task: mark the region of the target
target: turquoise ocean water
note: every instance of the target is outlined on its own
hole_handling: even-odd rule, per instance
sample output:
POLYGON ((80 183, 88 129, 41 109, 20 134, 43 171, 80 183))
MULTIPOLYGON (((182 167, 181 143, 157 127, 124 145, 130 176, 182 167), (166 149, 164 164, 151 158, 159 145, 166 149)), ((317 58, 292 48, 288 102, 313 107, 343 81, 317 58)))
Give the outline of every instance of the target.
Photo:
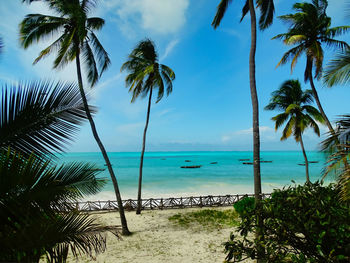
MULTIPOLYGON (((170 197, 204 195, 221 195, 232 194, 253 193, 253 165, 243 165, 239 159, 252 159, 252 152, 215 152, 145 152, 143 175, 143 197, 170 197), (198 169, 181 169, 180 166, 203 165, 198 169), (215 161, 218 164, 210 164, 215 161)), ((297 164, 304 163, 303 154, 297 151, 293 152, 261 152, 262 161, 272 161, 272 163, 261 163, 262 185, 264 193, 270 192, 275 188, 279 188, 292 183, 292 180, 301 184, 305 182, 305 167, 297 164)), ((116 153, 108 153, 119 183, 123 199, 130 198, 136 198, 139 169, 140 153, 132 152, 120 152, 116 153)), ((79 161, 96 163, 99 168, 106 168, 101 154, 97 153, 72 153, 64 154, 60 161, 68 162, 79 161)), ((309 161, 319 161, 310 165, 310 175, 312 181, 320 179, 325 160, 325 154, 318 152, 307 152, 309 161)), ((113 187, 110 179, 102 192, 95 196, 90 196, 88 200, 114 200, 113 187)), ((108 170, 104 170, 99 176, 109 178, 108 170)))

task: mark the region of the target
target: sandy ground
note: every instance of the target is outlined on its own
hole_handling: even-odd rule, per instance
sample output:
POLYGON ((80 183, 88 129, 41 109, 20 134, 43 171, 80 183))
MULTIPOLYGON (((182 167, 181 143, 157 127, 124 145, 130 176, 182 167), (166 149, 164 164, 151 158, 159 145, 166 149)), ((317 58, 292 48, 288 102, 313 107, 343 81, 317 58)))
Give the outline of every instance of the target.
MULTIPOLYGON (((167 219, 171 216, 178 213, 184 213, 201 209, 199 208, 192 208, 190 209, 160 210, 148 211, 143 211, 141 216, 134 213, 136 212, 126 212, 128 226, 133 235, 126 237, 122 237, 122 240, 118 240, 114 235, 108 233, 107 242, 107 251, 97 256, 96 262, 118 262, 122 263, 137 262, 149 263, 172 262, 172 263, 223 262, 225 257, 223 249, 222 243, 228 240, 230 233, 235 230, 232 228, 208 230, 209 229, 198 225, 191 227, 182 227, 167 219)), ((103 213, 94 214, 100 222, 106 225, 120 225, 119 215, 116 211, 103 213)), ((91 259, 80 259, 76 262, 90 262, 91 259)), ((231 208, 214 208, 217 209, 233 209, 231 208)), ((75 262, 77 261, 73 260, 69 262, 75 262)))

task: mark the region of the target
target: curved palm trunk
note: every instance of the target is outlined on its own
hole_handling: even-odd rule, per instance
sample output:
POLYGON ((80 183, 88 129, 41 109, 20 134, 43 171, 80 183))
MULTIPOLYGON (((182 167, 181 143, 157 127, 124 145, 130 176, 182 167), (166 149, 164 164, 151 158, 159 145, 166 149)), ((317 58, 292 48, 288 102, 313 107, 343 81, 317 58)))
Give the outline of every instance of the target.
POLYGON ((306 183, 310 183, 309 172, 309 165, 307 157, 304 146, 302 138, 302 135, 300 135, 300 143, 302 150, 305 161, 306 177, 306 183))
POLYGON ((148 105, 147 113, 146 122, 143 135, 143 143, 142 148, 140 161, 139 176, 138 189, 137 208, 136 214, 141 214, 142 205, 141 194, 142 184, 142 180, 143 162, 145 149, 146 139, 146 135, 148 127, 149 122, 150 112, 152 97, 152 93, 153 89, 151 87, 150 90, 148 105))
POLYGON ((109 159, 106 151, 99 137, 93 120, 90 112, 85 94, 83 87, 82 77, 80 63, 80 59, 79 57, 80 53, 78 50, 76 58, 76 63, 78 79, 80 93, 83 101, 85 111, 87 115, 91 128, 94 137, 100 149, 107 166, 109 172, 113 183, 114 188, 119 209, 120 216, 122 228, 122 235, 129 235, 131 234, 128 228, 121 197, 116 177, 113 170, 109 159))
MULTIPOLYGON (((253 0, 249 0, 249 5, 251 20, 251 44, 249 64, 250 86, 251 98, 252 102, 253 114, 253 148, 254 170, 254 189, 255 199, 257 210, 256 218, 257 222, 256 240, 258 241, 263 239, 263 234, 262 230, 263 226, 263 222, 260 214, 261 192, 261 183, 260 160, 260 146, 259 123, 259 113, 257 92, 256 88, 255 67, 256 40, 257 33, 256 16, 254 4, 253 0)), ((260 245, 258 248, 257 263, 262 262, 261 258, 264 253, 263 249, 260 245)))
POLYGON ((312 62, 309 63, 311 63, 309 67, 308 65, 308 71, 310 84, 315 100, 319 110, 326 123, 327 126, 331 134, 334 135, 335 133, 335 132, 327 116, 324 111, 319 99, 318 94, 315 87, 313 80, 312 67, 312 62))

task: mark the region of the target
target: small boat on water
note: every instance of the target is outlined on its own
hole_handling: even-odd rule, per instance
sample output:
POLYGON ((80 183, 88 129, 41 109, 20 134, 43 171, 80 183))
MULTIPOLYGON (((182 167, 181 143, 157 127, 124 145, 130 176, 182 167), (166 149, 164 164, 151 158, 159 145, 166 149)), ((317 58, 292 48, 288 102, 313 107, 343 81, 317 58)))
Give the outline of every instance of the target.
POLYGON ((253 162, 243 162, 243 165, 253 165, 253 162))
POLYGON ((250 161, 250 159, 239 159, 239 161, 250 161))
POLYGON ((182 166, 179 168, 192 169, 199 168, 203 165, 195 165, 191 166, 182 166))
POLYGON ((209 164, 218 164, 218 162, 212 162, 209 164))

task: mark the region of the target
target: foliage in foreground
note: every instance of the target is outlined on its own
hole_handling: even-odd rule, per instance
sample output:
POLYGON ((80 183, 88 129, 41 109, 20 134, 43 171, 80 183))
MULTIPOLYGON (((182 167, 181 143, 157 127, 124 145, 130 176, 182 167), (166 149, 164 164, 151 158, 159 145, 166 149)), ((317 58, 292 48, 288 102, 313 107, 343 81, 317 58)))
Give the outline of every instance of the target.
POLYGON ((102 231, 110 230, 114 232, 112 227, 104 227, 98 224, 88 215, 74 211, 70 206, 66 212, 62 212, 66 207, 66 203, 81 198, 86 195, 98 193, 104 184, 104 180, 95 178, 99 171, 93 164, 79 163, 65 164, 59 166, 50 161, 50 157, 57 156, 51 151, 64 149, 65 144, 71 141, 79 126, 86 117, 84 113, 78 89, 75 85, 59 84, 55 85, 48 83, 37 82, 3 88, 0 103, 1 112, 0 139, 0 262, 38 262, 41 257, 46 255, 48 262, 66 262, 68 251, 72 251, 73 255, 86 254, 92 257, 97 253, 104 251, 106 244, 104 235, 102 231))
POLYGON ((232 209, 223 211, 211 209, 206 209, 198 211, 183 213, 179 213, 169 217, 169 220, 175 222, 181 226, 188 227, 192 225, 198 225, 203 226, 209 229, 237 226, 238 222, 237 220, 238 216, 236 212, 232 209))
POLYGON ((317 182, 313 184, 306 184, 303 186, 291 186, 285 189, 275 191, 270 199, 263 200, 261 214, 264 220, 264 229, 263 227, 264 238, 259 244, 251 239, 257 228, 256 224, 255 215, 256 211, 251 210, 241 214, 241 222, 238 228, 241 236, 236 236, 232 234, 229 241, 225 243, 225 249, 227 253, 226 261, 231 262, 239 262, 247 258, 255 259, 257 254, 257 245, 265 247, 264 260, 267 262, 297 262, 301 263, 312 262, 324 263, 329 262, 349 262, 350 258, 350 208, 348 203, 343 203, 339 201, 339 191, 334 185, 324 186, 317 182))
POLYGON ((104 186, 104 180, 95 178, 98 171, 92 164, 75 163, 58 166, 32 155, 28 158, 24 157, 9 150, 7 153, 1 152, 0 158, 0 261, 18 262, 37 262, 42 255, 47 255, 51 262, 64 262, 70 248, 75 255, 85 253, 90 255, 104 251, 105 247, 105 237, 100 233, 106 229, 97 223, 92 218, 71 209, 63 213, 67 201, 75 200, 87 194, 95 194, 104 186))

